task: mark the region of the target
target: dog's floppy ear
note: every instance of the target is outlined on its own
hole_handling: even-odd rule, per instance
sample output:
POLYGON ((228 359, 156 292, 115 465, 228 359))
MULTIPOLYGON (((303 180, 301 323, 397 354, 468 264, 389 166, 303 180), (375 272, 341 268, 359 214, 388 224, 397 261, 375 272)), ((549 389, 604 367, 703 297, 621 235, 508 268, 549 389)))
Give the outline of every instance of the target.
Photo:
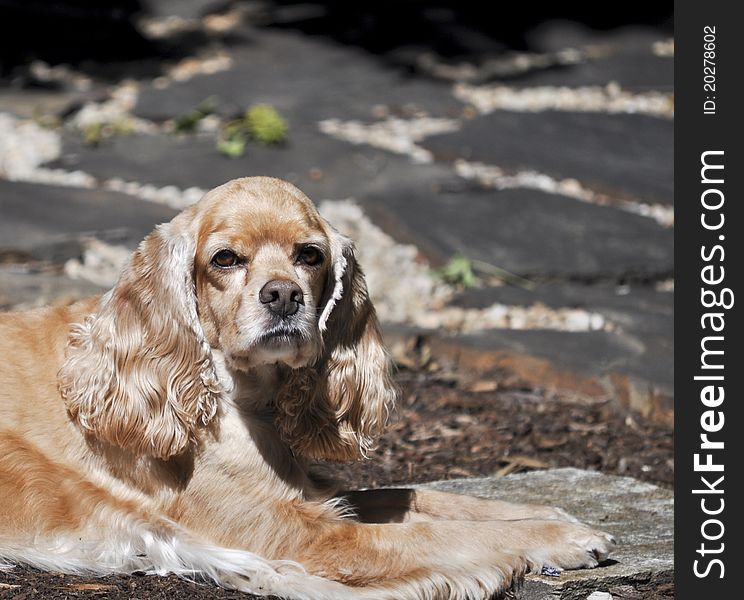
POLYGON ((397 394, 392 379, 392 363, 382 343, 378 320, 369 297, 363 273, 356 261, 352 242, 327 225, 331 245, 331 270, 319 320, 323 343, 322 354, 316 364, 292 371, 277 400, 277 428, 296 454, 310 458, 332 460, 347 460, 365 457, 384 428, 397 394))
POLYGON ((216 412, 219 386, 211 358, 211 352, 198 320, 193 278, 194 244, 193 237, 182 224, 188 219, 186 213, 171 222, 160 226, 141 243, 114 288, 103 296, 95 313, 73 329, 69 340, 66 359, 58 375, 59 387, 70 416, 87 435, 137 453, 164 459, 185 452, 194 440, 198 425, 207 424, 216 412))

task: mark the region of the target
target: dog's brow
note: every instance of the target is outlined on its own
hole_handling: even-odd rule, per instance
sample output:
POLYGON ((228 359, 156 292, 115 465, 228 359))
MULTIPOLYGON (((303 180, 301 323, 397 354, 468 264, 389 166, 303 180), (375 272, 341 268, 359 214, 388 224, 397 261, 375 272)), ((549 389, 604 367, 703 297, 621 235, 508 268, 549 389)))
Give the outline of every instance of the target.
POLYGON ((315 245, 323 249, 327 249, 328 245, 328 239, 324 236, 308 236, 301 239, 294 243, 295 247, 299 247, 309 245, 315 245))

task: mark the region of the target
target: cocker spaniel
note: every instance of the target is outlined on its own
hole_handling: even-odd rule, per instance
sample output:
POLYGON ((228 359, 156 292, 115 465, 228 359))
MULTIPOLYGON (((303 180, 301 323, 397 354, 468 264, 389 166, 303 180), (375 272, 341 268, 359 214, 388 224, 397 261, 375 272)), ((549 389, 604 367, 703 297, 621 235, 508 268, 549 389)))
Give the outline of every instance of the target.
POLYGON ((171 573, 212 579, 224 587, 291 598, 489 598, 528 569, 593 567, 606 556, 614 540, 555 508, 512 504, 428 491, 384 490, 345 493, 312 478, 307 467, 315 460, 347 461, 368 455, 397 397, 388 358, 352 243, 320 217, 310 200, 293 185, 270 177, 236 179, 209 192, 201 201, 159 227, 144 240, 110 292, 69 306, 0 315, 0 565, 24 564, 66 573, 171 573))

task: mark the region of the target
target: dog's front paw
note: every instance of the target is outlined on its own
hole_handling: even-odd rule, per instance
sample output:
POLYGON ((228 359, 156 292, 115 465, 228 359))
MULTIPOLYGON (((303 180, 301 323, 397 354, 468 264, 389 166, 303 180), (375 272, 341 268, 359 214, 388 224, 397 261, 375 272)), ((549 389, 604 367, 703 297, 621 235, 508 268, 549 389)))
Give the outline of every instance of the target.
POLYGON ((600 563, 607 559, 614 546, 617 544, 616 539, 611 534, 586 527, 586 534, 580 536, 572 542, 577 546, 583 557, 579 556, 578 564, 575 566, 566 565, 562 568, 594 568, 600 563))
POLYGON ((561 569, 570 569, 593 568, 606 559, 616 544, 615 538, 608 533, 593 529, 585 525, 565 522, 551 524, 551 535, 546 536, 550 540, 544 547, 536 550, 530 560, 532 571, 540 573, 545 566, 561 569))

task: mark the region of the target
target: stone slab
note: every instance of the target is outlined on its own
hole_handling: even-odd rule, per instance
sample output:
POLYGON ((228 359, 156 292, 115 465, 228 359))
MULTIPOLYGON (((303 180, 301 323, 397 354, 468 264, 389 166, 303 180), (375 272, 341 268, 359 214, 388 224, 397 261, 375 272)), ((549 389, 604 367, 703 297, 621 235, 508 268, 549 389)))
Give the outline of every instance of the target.
POLYGON ((631 25, 609 30, 598 31, 576 22, 562 21, 547 21, 527 34, 528 43, 532 49, 538 52, 554 52, 569 48, 581 49, 588 57, 577 64, 559 68, 531 71, 512 82, 527 86, 548 85, 576 87, 581 86, 603 86, 613 81, 618 83, 623 89, 636 92, 653 91, 672 92, 674 87, 674 56, 659 56, 653 53, 653 43, 670 39, 673 32, 654 27, 631 25))
MULTIPOLYGON (((484 308, 496 303, 514 306, 530 306, 538 304, 557 309, 564 308, 574 308, 600 313, 620 333, 627 333, 644 339, 657 338, 663 341, 666 353, 673 354, 674 292, 657 291, 653 285, 633 284, 619 286, 615 284, 599 282, 589 285, 567 282, 537 283, 533 290, 511 285, 477 288, 462 292, 453 300, 453 304, 467 308, 484 308)), ((672 384, 672 376, 670 372, 664 379, 666 383, 672 384)))
POLYGON ((80 92, 61 89, 49 89, 34 87, 6 86, 0 84, 0 112, 10 113, 18 117, 30 119, 42 116, 49 116, 62 117, 83 104, 87 100, 92 100, 96 95, 92 92, 80 92))
POLYGON ((526 87, 537 86, 557 86, 564 87, 605 86, 612 82, 618 83, 623 90, 638 93, 655 91, 671 93, 673 89, 673 79, 674 63, 673 58, 656 56, 648 52, 628 55, 611 55, 598 58, 588 58, 576 64, 531 72, 504 83, 526 87))
MULTIPOLYGON (((543 358, 549 361, 557 371, 568 371, 592 377, 596 379, 616 373, 629 374, 648 382, 654 382, 668 391, 673 387, 673 345, 671 339, 648 338, 643 339, 629 332, 608 332, 604 331, 570 332, 543 330, 498 330, 463 336, 464 343, 479 347, 506 349, 525 355, 543 358)), ((547 380, 542 385, 550 385, 547 380)))
POLYGON ((213 12, 218 12, 225 9, 230 4, 229 0, 140 0, 140 10, 149 16, 161 18, 176 17, 183 19, 198 19, 213 12))
POLYGON ((564 468, 499 477, 454 480, 424 484, 420 487, 516 502, 546 504, 561 507, 590 525, 612 533, 618 539, 618 545, 606 562, 595 569, 565 571, 558 577, 528 575, 522 587, 514 592, 514 598, 521 600, 583 600, 595 591, 607 592, 611 588, 623 585, 641 589, 649 585, 672 583, 674 571, 673 540, 674 503, 673 491, 633 479, 570 468, 564 468))
POLYGON ((38 260, 61 263, 70 258, 79 256, 84 238, 93 237, 111 244, 121 244, 133 249, 156 224, 170 220, 177 213, 168 207, 144 201, 119 193, 105 191, 16 182, 0 181, 0 255, 9 254, 31 260, 38 260))
POLYGON ((586 278, 671 275, 673 268, 673 232, 646 218, 613 208, 596 206, 562 196, 524 189, 495 190, 466 187, 458 190, 400 183, 397 187, 372 192, 360 200, 371 217, 399 241, 413 243, 435 264, 440 264, 458 252, 519 275, 586 278))
POLYGON ((634 284, 620 286, 607 282, 588 284, 562 281, 537 284, 534 290, 508 285, 470 289, 456 295, 451 304, 468 309, 481 309, 497 304, 527 307, 542 305, 553 309, 574 308, 603 315, 607 329, 594 331, 517 330, 495 329, 463 334, 451 334, 385 325, 385 338, 391 347, 404 352, 416 340, 429 351, 434 361, 447 369, 471 374, 476 377, 515 379, 533 388, 568 399, 580 401, 610 401, 621 410, 633 410, 662 423, 672 423, 674 419, 674 296, 672 292, 656 291, 652 285, 634 284))
POLYGON ((594 282, 590 285, 578 283, 553 281, 553 282, 533 282, 534 288, 521 287, 516 285, 486 286, 460 291, 453 300, 453 304, 467 308, 483 308, 497 302, 509 305, 528 305, 538 302, 553 308, 568 307, 622 311, 630 309, 647 312, 655 318, 667 318, 673 316, 673 292, 659 291, 651 284, 641 283, 630 283, 623 285, 613 282, 594 282))
MULTIPOLYGON (((584 285, 562 282, 539 284, 531 290, 509 285, 468 290, 454 299, 453 304, 468 308, 483 308, 496 303, 523 306, 540 304, 553 308, 577 308, 601 314, 612 327, 612 332, 580 333, 530 332, 509 331, 488 333, 482 343, 550 360, 558 368, 569 369, 578 373, 601 378, 610 373, 622 374, 647 383, 649 387, 672 396, 674 387, 674 295, 670 292, 657 291, 651 286, 633 284, 621 287, 607 283, 584 285)), ((474 338, 469 338, 470 343, 476 343, 474 338)))
POLYGON ((290 31, 245 29, 234 33, 234 42, 230 49, 233 65, 229 70, 209 75, 197 76, 185 82, 175 83, 164 89, 146 85, 141 91, 135 113, 141 117, 161 121, 192 110, 209 96, 217 98, 217 112, 229 116, 241 112, 253 103, 269 103, 291 122, 314 122, 329 118, 371 118, 373 106, 386 105, 393 112, 405 112, 417 107, 438 116, 459 115, 464 106, 452 96, 449 85, 443 82, 413 77, 401 70, 383 64, 372 56, 356 48, 329 43, 325 40, 290 31))
POLYGON ((525 34, 525 39, 530 49, 537 52, 554 52, 569 48, 583 49, 590 48, 600 48, 606 54, 637 54, 652 53, 652 47, 655 42, 672 38, 673 34, 672 10, 670 5, 666 11, 670 21, 665 25, 661 24, 664 19, 660 13, 660 24, 655 26, 633 23, 633 18, 627 11, 623 11, 622 17, 613 24, 611 17, 606 27, 593 27, 576 19, 545 19, 525 34), (623 16, 627 24, 622 24, 623 16))
POLYGON ((430 150, 440 159, 450 161, 461 159, 493 165, 510 171, 531 170, 547 174, 557 179, 574 178, 590 189, 615 197, 669 205, 673 204, 673 121, 640 115, 581 113, 550 111, 531 113, 498 111, 466 122, 460 131, 426 138, 421 145, 430 150))
POLYGON ((456 177, 448 167, 433 165, 413 165, 408 157, 393 154, 367 146, 357 146, 331 138, 319 132, 315 123, 290 123, 290 134, 286 145, 272 147, 250 142, 243 157, 231 158, 217 153, 214 135, 134 135, 113 138, 96 147, 85 146, 78 135, 66 134, 63 139, 63 156, 54 165, 67 169, 80 169, 103 179, 115 177, 159 186, 174 185, 183 188, 196 186, 208 189, 237 177, 260 175, 280 177, 297 185, 316 201, 365 196, 366 190, 395 188, 399 182, 414 182, 427 188, 440 181, 452 180, 456 177))
POLYGON ((104 292, 104 289, 86 281, 72 279, 61 273, 53 272, 27 272, 0 267, 0 311, 13 310, 23 310, 50 305, 61 304, 67 304, 86 297, 104 292))
POLYGON ((516 330, 502 329, 452 336, 421 333, 433 357, 451 369, 470 373, 508 374, 529 387, 540 389, 568 400, 581 402, 612 401, 618 408, 635 411, 661 423, 674 423, 673 402, 673 340, 662 335, 646 336, 624 331, 588 331, 570 332, 550 330, 516 330))

